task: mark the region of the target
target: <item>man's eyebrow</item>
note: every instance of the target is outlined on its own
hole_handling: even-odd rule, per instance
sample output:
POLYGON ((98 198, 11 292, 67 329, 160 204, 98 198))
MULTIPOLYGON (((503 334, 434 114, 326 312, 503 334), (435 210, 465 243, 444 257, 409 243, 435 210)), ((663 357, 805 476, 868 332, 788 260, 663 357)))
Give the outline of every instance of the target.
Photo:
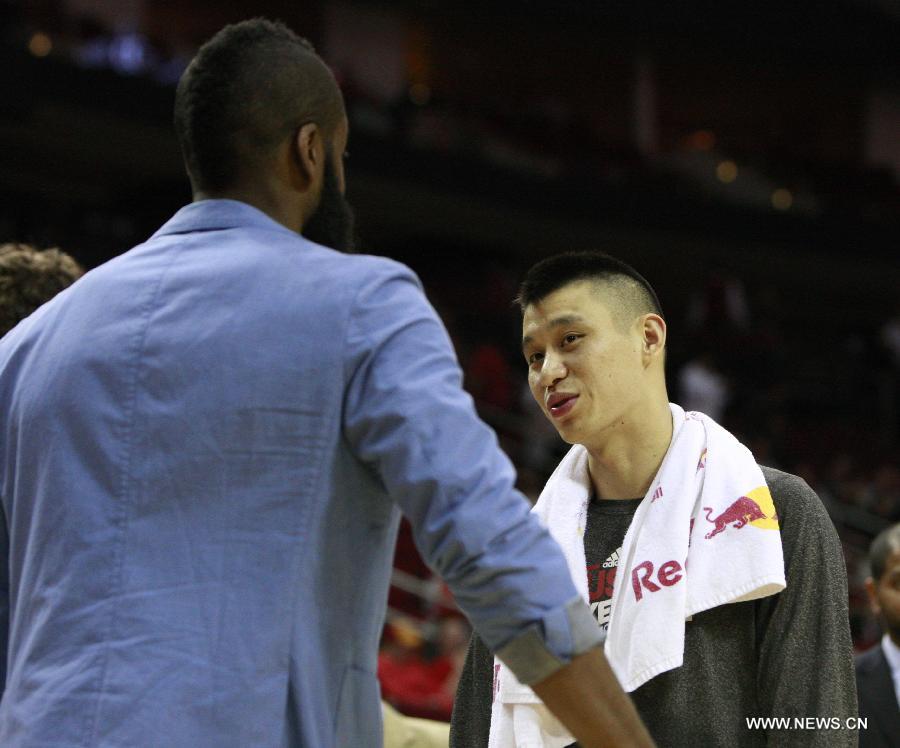
MULTIPOLYGON (((547 326, 550 328, 555 328, 583 321, 583 317, 576 315, 566 315, 564 316, 558 317, 550 321, 547 326)), ((532 336, 527 335, 522 338, 522 349, 526 348, 533 340, 532 336)))

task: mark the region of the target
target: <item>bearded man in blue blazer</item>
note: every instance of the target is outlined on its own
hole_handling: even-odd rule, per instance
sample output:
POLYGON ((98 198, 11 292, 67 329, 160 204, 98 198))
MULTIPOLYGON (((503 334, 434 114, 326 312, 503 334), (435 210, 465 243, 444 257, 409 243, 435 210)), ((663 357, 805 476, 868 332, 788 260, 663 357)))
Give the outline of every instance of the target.
POLYGON ((14 328, 0 343, 0 665, 0 744, 7 746, 299 747, 378 746, 382 731, 376 659, 400 511, 409 518, 422 556, 444 577, 481 635, 520 679, 530 684, 586 746, 651 744, 601 652, 599 629, 572 582, 562 553, 513 489, 514 473, 464 391, 450 341, 413 272, 395 261, 346 253, 353 235, 342 162, 349 133, 342 97, 332 74, 307 42, 282 25, 257 19, 227 27, 202 47, 177 86, 174 120, 195 198, 144 243, 89 273, 14 328))

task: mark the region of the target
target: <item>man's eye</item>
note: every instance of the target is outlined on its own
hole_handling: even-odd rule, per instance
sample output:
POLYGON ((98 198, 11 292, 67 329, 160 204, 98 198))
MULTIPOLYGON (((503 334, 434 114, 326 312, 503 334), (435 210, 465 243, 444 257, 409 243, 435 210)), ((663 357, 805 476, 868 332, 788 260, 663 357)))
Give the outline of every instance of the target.
POLYGON ((528 356, 527 360, 529 365, 533 365, 533 364, 537 363, 543 359, 543 353, 533 353, 528 356))
POLYGON ((563 344, 570 344, 576 341, 580 336, 573 333, 571 333, 566 335, 563 339, 563 344))

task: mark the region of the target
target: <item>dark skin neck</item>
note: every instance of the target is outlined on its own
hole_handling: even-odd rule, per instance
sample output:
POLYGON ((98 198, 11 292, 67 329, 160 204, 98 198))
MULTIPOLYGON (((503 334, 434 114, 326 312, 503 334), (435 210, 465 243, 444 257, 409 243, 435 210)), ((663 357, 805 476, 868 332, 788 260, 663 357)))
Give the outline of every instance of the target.
MULTIPOLYGON (((286 139, 266 163, 258 163, 252 169, 248 167, 235 181, 234 185, 226 189, 213 191, 194 188, 193 198, 195 202, 206 199, 232 199, 251 205, 294 232, 299 233, 318 207, 319 191, 311 188, 315 165, 302 160, 298 154, 301 144, 295 140, 286 139)), ((319 142, 317 152, 320 159, 324 160, 324 150, 319 142)), ((306 144, 307 149, 315 147, 306 144)))

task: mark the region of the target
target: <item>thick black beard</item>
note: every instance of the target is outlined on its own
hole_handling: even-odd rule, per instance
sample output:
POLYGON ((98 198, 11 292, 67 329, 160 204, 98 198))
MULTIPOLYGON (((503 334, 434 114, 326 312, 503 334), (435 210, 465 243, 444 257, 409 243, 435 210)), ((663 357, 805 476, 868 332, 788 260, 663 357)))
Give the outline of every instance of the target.
POLYGON ((353 209, 340 191, 332 158, 330 154, 326 160, 319 206, 303 228, 302 235, 309 240, 345 253, 354 253, 356 244, 355 237, 355 218, 353 209))

